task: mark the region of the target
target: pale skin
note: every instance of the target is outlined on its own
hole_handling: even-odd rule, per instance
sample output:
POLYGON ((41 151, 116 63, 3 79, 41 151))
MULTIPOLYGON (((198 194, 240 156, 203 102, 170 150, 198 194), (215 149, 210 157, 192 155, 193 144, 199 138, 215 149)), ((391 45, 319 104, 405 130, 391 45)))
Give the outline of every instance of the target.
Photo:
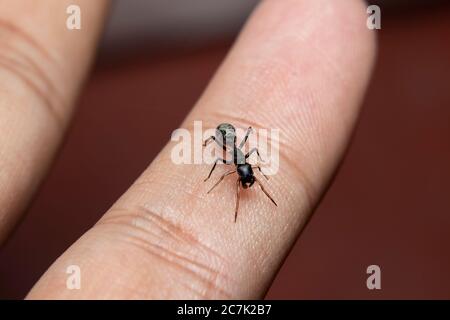
MULTIPOLYGON (((230 169, 222 166, 209 182, 203 182, 210 169, 209 165, 176 165, 170 160, 170 142, 140 177, 97 223, 56 260, 28 294, 29 299, 58 299, 247 298, 262 298, 328 184, 344 152, 356 121, 375 57, 375 33, 366 28, 366 12, 364 2, 357 0, 334 1, 324 0, 266 0, 255 9, 226 58, 207 88, 182 125, 191 129, 194 120, 203 120, 203 126, 213 128, 224 121, 241 128, 280 128, 280 170, 268 182, 262 181, 278 204, 277 208, 255 187, 242 192, 238 219, 234 224, 235 180, 227 176, 211 194, 206 193, 219 176, 230 169), (70 265, 79 265, 82 273, 81 290, 67 290, 65 269, 70 265)), ((86 76, 107 11, 107 1, 78 0, 83 16, 82 30, 70 33, 65 27, 65 9, 72 1, 0 0, 0 35, 1 39, 0 74, 0 240, 4 242, 50 166, 69 121, 82 83, 86 76)))

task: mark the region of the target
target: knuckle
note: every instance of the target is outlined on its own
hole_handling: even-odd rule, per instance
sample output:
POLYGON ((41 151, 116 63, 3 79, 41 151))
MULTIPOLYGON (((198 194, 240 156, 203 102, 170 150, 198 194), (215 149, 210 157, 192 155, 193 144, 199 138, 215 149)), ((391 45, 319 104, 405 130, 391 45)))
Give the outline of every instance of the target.
MULTIPOLYGON (((28 33, 12 22, 4 20, 0 20, 0 35, 5 40, 0 42, 0 69, 20 82, 26 90, 34 94, 41 101, 45 109, 58 123, 62 123, 62 118, 58 110, 63 100, 57 84, 61 82, 56 79, 58 72, 53 72, 57 65, 55 58, 51 55, 38 39, 28 33)), ((6 78, 9 82, 12 78, 6 78)))
POLYGON ((193 231, 182 225, 144 207, 114 208, 99 221, 97 225, 114 225, 118 239, 131 245, 131 248, 141 250, 152 259, 156 259, 163 266, 172 272, 168 273, 179 278, 179 285, 191 295, 200 298, 227 298, 231 297, 230 291, 227 289, 231 279, 227 276, 227 265, 225 259, 219 255, 216 251, 200 241, 193 231))

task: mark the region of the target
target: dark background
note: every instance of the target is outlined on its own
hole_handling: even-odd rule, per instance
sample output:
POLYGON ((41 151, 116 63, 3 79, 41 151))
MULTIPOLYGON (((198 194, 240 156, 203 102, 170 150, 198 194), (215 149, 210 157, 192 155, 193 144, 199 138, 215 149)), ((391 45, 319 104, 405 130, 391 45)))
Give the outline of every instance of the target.
MULTIPOLYGON (((450 15, 450 6, 441 4, 430 6, 382 6, 382 30, 378 31, 379 45, 378 61, 352 144, 334 182, 296 244, 268 293, 267 298, 307 299, 334 298, 426 298, 450 298, 450 15), (366 267, 372 264, 380 265, 382 290, 369 291, 366 286, 366 267)), ((85 231, 89 229, 149 164, 194 103, 231 45, 234 35, 245 14, 236 17, 236 27, 229 27, 227 32, 180 41, 151 35, 152 43, 141 46, 132 41, 127 50, 114 44, 124 40, 113 38, 109 27, 98 61, 80 99, 77 113, 64 145, 46 181, 12 238, 0 252, 0 298, 23 298, 34 283, 56 258, 85 231)))

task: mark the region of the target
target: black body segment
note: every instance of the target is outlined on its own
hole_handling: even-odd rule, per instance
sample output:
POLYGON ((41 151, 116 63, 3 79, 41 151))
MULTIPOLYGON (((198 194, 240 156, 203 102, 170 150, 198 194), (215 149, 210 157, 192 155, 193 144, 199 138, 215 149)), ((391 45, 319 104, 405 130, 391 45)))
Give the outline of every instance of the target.
POLYGON ((225 123, 221 123, 216 129, 215 135, 208 138, 203 144, 203 146, 207 146, 211 141, 215 141, 218 146, 233 156, 233 161, 229 162, 221 158, 217 158, 205 181, 209 180, 219 161, 225 164, 233 164, 237 167, 234 170, 224 173, 208 192, 209 193, 227 176, 236 173, 238 174, 236 194, 235 217, 235 223, 236 221, 239 208, 240 190, 240 186, 245 189, 251 187, 256 182, 264 193, 276 207, 277 204, 259 181, 254 174, 253 168, 257 168, 262 175, 268 180, 268 178, 262 171, 259 165, 252 165, 247 162, 247 160, 252 154, 256 152, 259 160, 262 161, 261 157, 257 148, 254 148, 246 154, 243 153, 242 148, 245 144, 252 130, 251 126, 248 128, 245 136, 239 145, 239 148, 236 144, 236 130, 231 124, 225 123))

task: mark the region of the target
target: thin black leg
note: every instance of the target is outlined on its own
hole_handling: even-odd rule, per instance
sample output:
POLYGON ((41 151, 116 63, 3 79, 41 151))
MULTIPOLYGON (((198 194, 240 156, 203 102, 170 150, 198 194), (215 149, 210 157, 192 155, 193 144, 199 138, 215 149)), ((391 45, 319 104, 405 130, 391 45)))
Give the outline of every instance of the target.
POLYGON ((255 178, 255 182, 258 184, 261 189, 265 194, 275 205, 276 207, 277 205, 277 204, 267 191, 265 189, 263 185, 255 178))
POLYGON ((257 148, 255 148, 251 149, 245 156, 245 159, 249 158, 254 152, 256 152, 258 157, 261 162, 264 162, 261 157, 259 152, 257 148))
POLYGON ((212 173, 214 170, 218 162, 220 161, 225 164, 227 164, 227 161, 222 158, 217 158, 215 161, 213 166, 206 179, 203 180, 206 181, 211 177, 212 173))
POLYGON ((203 146, 206 147, 211 141, 215 141, 216 137, 215 139, 215 136, 210 136, 209 138, 204 141, 203 146))
POLYGON ((234 218, 235 223, 236 223, 238 211, 239 209, 240 193, 240 178, 238 178, 237 183, 236 199, 235 214, 235 220, 234 218))
POLYGON ((247 130, 245 137, 244 137, 239 146, 239 150, 240 149, 243 147, 247 140, 249 136, 252 131, 252 127, 249 127, 247 130))
POLYGON ((223 174, 220 178, 211 188, 207 193, 209 194, 225 177, 231 174, 236 173, 236 171, 234 170, 227 172, 223 174))
POLYGON ((258 165, 253 165, 252 168, 257 168, 262 175, 268 180, 269 180, 269 177, 265 174, 263 173, 261 167, 258 165))

